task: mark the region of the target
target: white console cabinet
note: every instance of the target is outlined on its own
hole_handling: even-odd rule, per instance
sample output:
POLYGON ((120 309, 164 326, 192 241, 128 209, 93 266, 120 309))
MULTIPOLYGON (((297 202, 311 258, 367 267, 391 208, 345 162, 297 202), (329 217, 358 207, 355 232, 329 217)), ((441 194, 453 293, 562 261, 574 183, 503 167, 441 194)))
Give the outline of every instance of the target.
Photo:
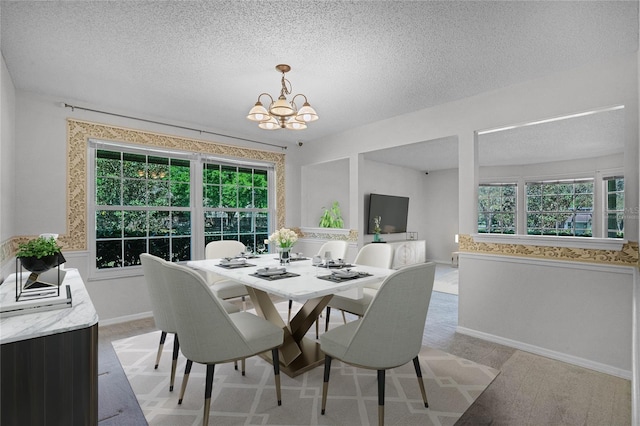
POLYGON ((392 269, 398 269, 409 265, 426 262, 426 240, 405 240, 407 241, 392 242, 386 243, 393 247, 393 256, 392 269))

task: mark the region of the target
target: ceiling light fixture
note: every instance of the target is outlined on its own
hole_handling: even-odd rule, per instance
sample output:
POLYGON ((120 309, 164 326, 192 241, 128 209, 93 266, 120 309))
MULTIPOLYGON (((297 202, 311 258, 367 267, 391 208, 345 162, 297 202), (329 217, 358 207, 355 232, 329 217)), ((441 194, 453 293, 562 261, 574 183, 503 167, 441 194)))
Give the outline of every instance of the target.
POLYGON ((303 130, 307 128, 307 123, 317 120, 318 116, 316 112, 310 105, 304 94, 295 94, 289 103, 285 95, 290 95, 292 90, 291 83, 285 78, 285 74, 291 70, 290 66, 286 64, 280 64, 275 66, 275 70, 282 73, 281 84, 282 86, 279 98, 274 101, 273 97, 267 93, 261 93, 258 97, 257 101, 247 117, 248 120, 259 122, 258 126, 263 129, 268 130, 274 130, 282 128, 293 130, 303 130), (269 96, 270 100, 268 110, 264 107, 260 100, 263 95, 269 96), (299 95, 305 99, 301 109, 298 108, 294 101, 299 95))

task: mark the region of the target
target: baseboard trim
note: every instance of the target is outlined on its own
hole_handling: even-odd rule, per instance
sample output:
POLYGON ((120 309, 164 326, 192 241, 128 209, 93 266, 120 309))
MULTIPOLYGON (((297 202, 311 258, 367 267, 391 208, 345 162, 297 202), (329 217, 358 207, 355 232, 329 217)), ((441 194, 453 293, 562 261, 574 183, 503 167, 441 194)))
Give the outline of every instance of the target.
POLYGON ((629 380, 633 379, 631 370, 626 370, 578 357, 555 351, 518 341, 505 338, 487 333, 482 332, 464 327, 458 326, 455 331, 462 334, 510 347, 567 363, 629 380))
POLYGON ((108 326, 127 322, 132 321, 149 318, 153 316, 152 310, 147 312, 144 312, 130 315, 122 316, 105 320, 99 320, 99 326, 108 326))

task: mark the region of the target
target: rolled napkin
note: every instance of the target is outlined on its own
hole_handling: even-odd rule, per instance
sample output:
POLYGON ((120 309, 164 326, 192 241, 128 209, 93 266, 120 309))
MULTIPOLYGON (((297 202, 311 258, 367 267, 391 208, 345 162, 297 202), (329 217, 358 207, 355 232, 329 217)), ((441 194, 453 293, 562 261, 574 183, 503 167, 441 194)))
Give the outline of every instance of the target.
POLYGON ((343 269, 341 270, 337 270, 332 272, 333 275, 340 278, 352 278, 358 275, 358 272, 348 269, 343 269))

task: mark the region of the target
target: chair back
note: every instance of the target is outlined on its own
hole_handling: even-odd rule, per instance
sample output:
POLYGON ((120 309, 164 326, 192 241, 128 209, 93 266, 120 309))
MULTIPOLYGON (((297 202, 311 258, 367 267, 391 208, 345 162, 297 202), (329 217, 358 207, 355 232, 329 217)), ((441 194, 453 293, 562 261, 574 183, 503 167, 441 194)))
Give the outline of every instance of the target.
POLYGON ((218 298, 214 295, 201 275, 189 268, 184 266, 166 262, 164 266, 165 284, 172 307, 182 351, 186 358, 195 362, 206 363, 214 363, 237 359, 253 352, 223 307, 218 298))
POLYGON ((367 266, 384 268, 388 269, 391 268, 393 257, 393 249, 391 245, 387 244, 375 244, 371 243, 363 246, 359 251, 353 264, 367 266))
POLYGON ((167 261, 147 253, 141 253, 140 258, 152 308, 153 315, 156 327, 162 331, 169 333, 176 333, 177 331, 171 305, 168 294, 164 285, 164 271, 163 266, 167 261))
MULTIPOLYGON (((246 246, 238 240, 219 240, 209 242, 205 247, 205 259, 216 259, 236 256, 242 252, 246 251, 246 246)), ((210 272, 206 272, 205 275, 210 285, 220 281, 227 280, 223 276, 210 272)))
POLYGON ((355 364, 377 369, 393 368, 407 363, 417 356, 421 348, 426 318, 434 282, 435 264, 430 262, 410 266, 397 271, 385 279, 359 323, 346 352, 342 360, 355 364))
POLYGON ((232 257, 236 256, 242 252, 246 251, 246 246, 242 242, 235 240, 221 240, 217 241, 213 241, 207 244, 205 248, 205 259, 214 259, 228 257, 232 257))
POLYGON ((346 257, 348 246, 348 242, 341 240, 334 240, 325 242, 318 251, 317 255, 324 258, 327 251, 331 252, 332 259, 343 259, 346 257))

